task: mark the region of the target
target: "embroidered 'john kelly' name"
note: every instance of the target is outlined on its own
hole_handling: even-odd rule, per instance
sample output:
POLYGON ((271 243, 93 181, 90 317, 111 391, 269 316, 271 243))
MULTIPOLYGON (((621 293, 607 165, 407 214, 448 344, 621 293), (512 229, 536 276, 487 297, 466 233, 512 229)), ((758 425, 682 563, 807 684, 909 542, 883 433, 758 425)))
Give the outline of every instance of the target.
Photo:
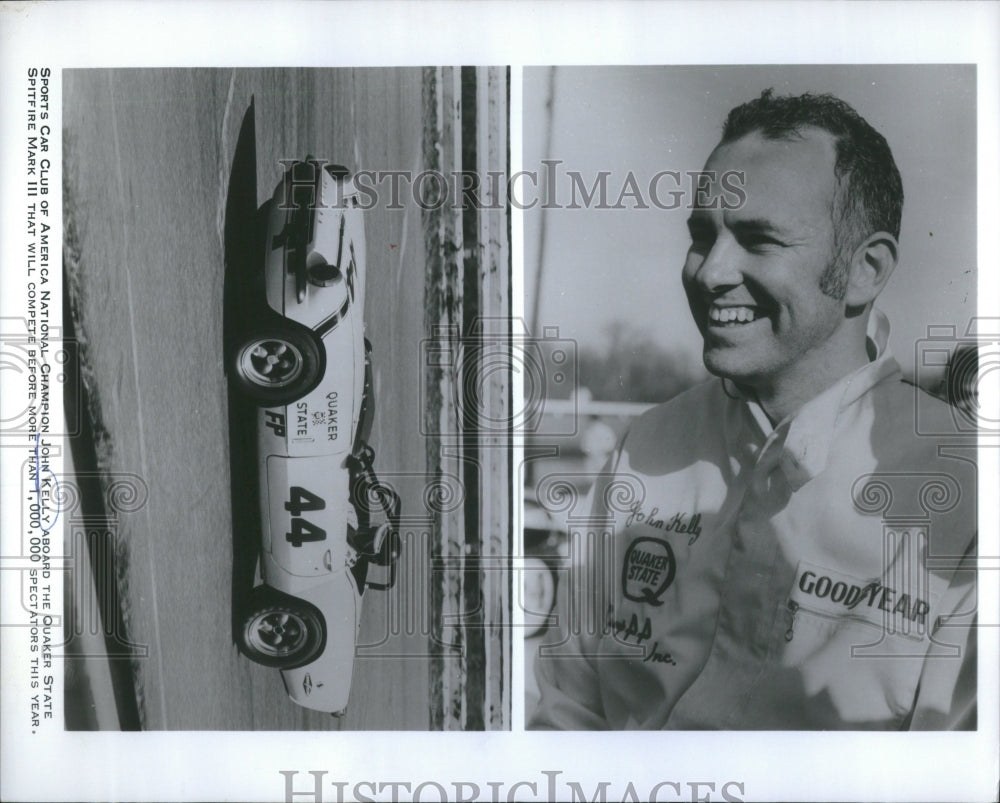
POLYGON ((678 512, 668 519, 658 517, 659 507, 654 507, 648 512, 642 510, 640 503, 634 503, 629 509, 629 514, 624 527, 629 528, 636 524, 643 524, 667 532, 676 532, 690 535, 689 544, 693 543, 702 532, 700 524, 702 513, 691 514, 689 519, 684 513, 678 512))

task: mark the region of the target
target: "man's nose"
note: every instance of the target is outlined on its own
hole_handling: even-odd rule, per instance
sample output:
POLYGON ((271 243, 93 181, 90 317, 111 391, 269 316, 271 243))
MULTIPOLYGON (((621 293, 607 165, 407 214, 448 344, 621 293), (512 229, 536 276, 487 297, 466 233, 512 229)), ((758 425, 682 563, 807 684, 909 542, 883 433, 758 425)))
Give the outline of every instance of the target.
POLYGON ((732 245, 724 238, 719 238, 713 244, 696 267, 693 273, 694 282, 705 292, 715 294, 742 283, 742 276, 739 266, 739 257, 732 245))

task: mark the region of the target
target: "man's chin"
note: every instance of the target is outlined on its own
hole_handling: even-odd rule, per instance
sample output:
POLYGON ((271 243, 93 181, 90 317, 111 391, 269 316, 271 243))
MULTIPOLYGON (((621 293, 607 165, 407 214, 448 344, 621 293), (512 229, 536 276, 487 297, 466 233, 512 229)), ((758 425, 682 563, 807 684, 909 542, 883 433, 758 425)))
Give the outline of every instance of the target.
POLYGON ((706 368, 710 373, 721 378, 730 380, 742 385, 753 385, 754 379, 759 375, 748 362, 745 357, 735 353, 731 350, 715 349, 706 349, 703 353, 703 361, 706 368))

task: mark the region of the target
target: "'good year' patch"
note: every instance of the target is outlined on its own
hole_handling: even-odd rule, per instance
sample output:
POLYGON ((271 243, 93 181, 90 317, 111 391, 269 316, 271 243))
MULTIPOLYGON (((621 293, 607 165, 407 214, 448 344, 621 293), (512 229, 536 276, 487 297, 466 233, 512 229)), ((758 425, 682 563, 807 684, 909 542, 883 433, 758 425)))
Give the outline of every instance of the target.
POLYGON ((835 617, 863 620, 880 627, 888 626, 889 631, 908 633, 914 630, 924 631, 928 626, 931 607, 928 590, 912 583, 903 588, 884 579, 876 580, 861 579, 804 561, 799 561, 790 599, 804 609, 835 617))
POLYGON ((624 556, 622 572, 622 587, 625 598, 637 602, 646 603, 656 606, 662 605, 662 596, 673 581, 676 570, 676 564, 672 548, 665 540, 649 537, 639 537, 632 540, 624 556))

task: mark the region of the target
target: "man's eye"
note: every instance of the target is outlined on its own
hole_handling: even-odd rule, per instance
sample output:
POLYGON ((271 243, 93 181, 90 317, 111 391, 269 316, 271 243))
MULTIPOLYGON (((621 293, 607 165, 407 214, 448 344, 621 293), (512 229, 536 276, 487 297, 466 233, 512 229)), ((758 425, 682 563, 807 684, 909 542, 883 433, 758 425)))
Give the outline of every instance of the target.
POLYGON ((770 247, 781 246, 782 243, 770 236, 761 234, 751 234, 740 237, 740 242, 743 247, 748 250, 764 250, 770 247))

